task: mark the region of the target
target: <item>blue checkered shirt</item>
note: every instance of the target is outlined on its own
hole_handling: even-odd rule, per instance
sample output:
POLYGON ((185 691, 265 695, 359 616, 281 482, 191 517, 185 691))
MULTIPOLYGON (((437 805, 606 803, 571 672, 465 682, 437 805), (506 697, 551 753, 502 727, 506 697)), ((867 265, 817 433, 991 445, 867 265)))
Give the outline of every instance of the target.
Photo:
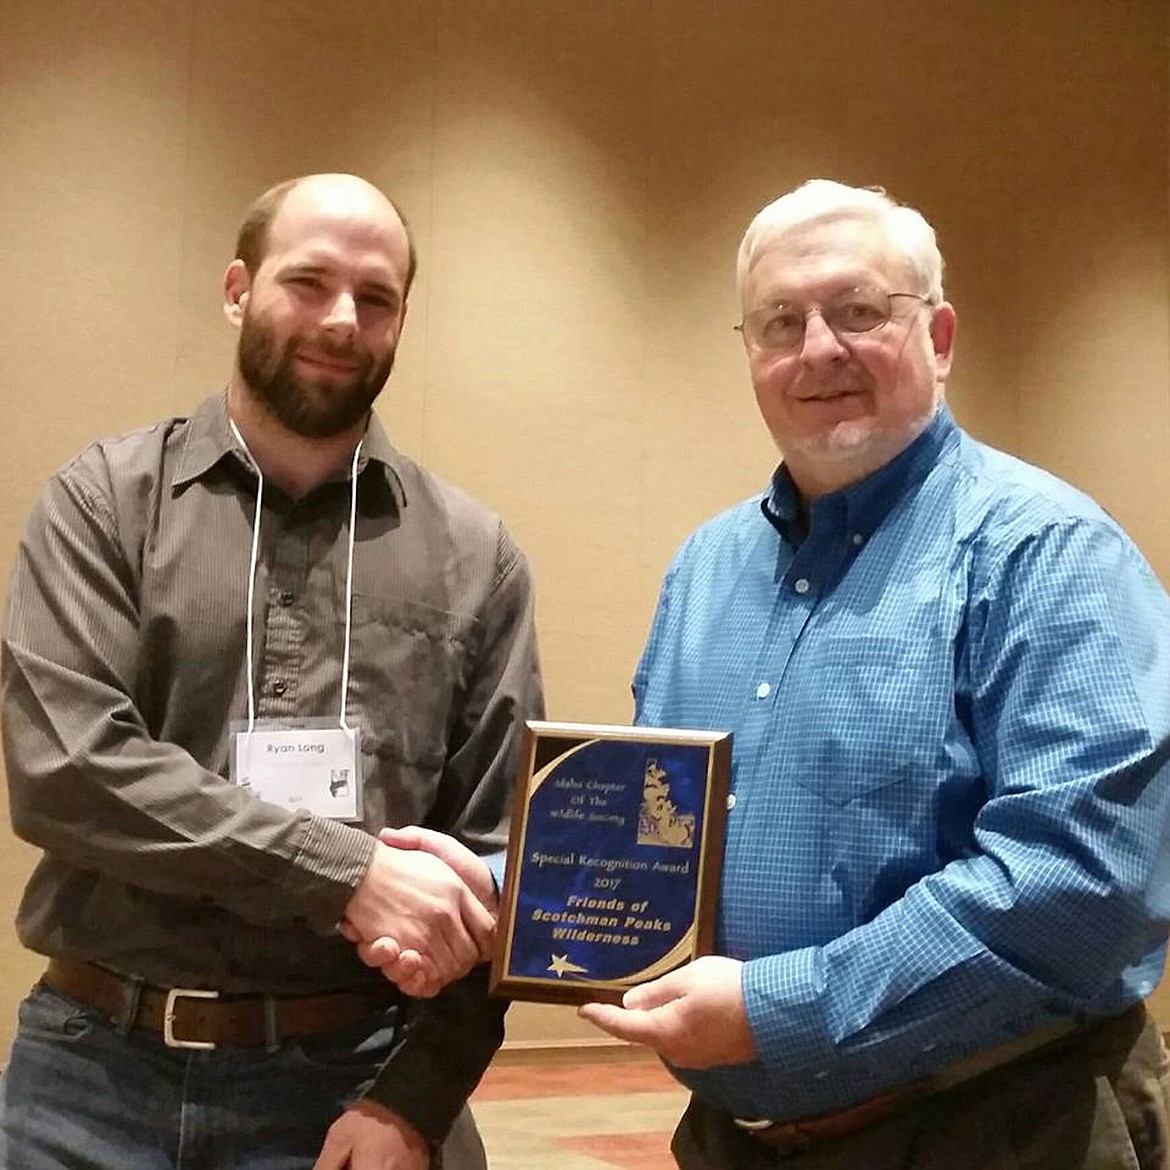
POLYGON ((760 1059, 752 1064, 678 1074, 704 1100, 737 1116, 789 1118, 841 1108, 1051 1021, 1083 1013, 1112 1013, 1148 995, 1160 977, 1170 894, 1170 600, 1130 539, 1094 502, 1054 477, 970 439, 943 408, 924 434, 894 461, 854 487, 814 500, 806 523, 783 467, 766 493, 717 517, 693 534, 670 567, 634 685, 639 723, 733 731, 732 787, 718 928, 719 953, 745 960, 742 988, 760 1059))

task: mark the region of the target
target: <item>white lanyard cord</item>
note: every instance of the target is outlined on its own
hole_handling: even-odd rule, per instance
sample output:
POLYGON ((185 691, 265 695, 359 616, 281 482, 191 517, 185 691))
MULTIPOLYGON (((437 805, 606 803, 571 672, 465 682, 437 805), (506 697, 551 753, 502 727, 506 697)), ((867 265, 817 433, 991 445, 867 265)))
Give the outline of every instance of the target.
MULTIPOLYGON (((253 619, 264 479, 261 471, 233 419, 229 420, 233 434, 245 452, 257 475, 257 489, 250 561, 248 575, 246 637, 246 656, 248 699, 248 735, 253 732, 255 717, 254 672, 253 659, 253 619)), ((352 593, 356 519, 357 487, 357 469, 362 443, 358 443, 351 465, 351 492, 347 560, 345 606, 345 629, 339 726, 345 730, 349 730, 346 720, 352 616, 352 593)))
POLYGON ((349 677, 350 648, 352 617, 353 574, 356 528, 357 480, 357 470, 362 444, 360 441, 354 452, 351 468, 351 491, 345 603, 345 627, 339 724, 342 730, 349 730, 346 720, 346 712, 349 677))
POLYGON ((248 736, 253 732, 255 718, 254 674, 253 659, 253 630, 254 596, 261 520, 264 480, 259 466, 253 458, 234 420, 229 420, 233 434, 243 449, 257 476, 257 487, 249 569, 246 610, 246 667, 248 698, 248 736))

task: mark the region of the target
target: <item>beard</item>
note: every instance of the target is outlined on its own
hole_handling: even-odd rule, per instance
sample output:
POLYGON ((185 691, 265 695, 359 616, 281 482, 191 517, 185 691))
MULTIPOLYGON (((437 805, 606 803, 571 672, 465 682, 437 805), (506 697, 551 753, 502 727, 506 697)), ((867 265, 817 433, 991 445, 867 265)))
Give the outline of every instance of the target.
POLYGON ((853 481, 864 478, 894 459, 913 443, 929 426, 936 414, 940 403, 936 401, 929 410, 899 426, 881 427, 868 420, 849 420, 839 423, 830 430, 819 435, 790 438, 777 443, 783 457, 794 460, 814 461, 825 467, 837 468, 836 474, 847 472, 853 481))
POLYGON ((308 438, 330 438, 353 428, 368 416, 393 367, 395 350, 392 345, 379 361, 374 354, 360 352, 351 345, 295 333, 281 341, 273 324, 266 317, 244 310, 236 358, 242 379, 256 400, 289 431, 308 438), (328 358, 357 364, 346 380, 307 377, 298 372, 296 355, 305 345, 328 358))
POLYGON ((784 449, 793 453, 816 456, 829 461, 836 460, 844 462, 873 455, 887 461, 909 445, 930 425, 938 406, 898 427, 879 427, 869 420, 847 420, 839 423, 830 430, 818 435, 786 440, 784 449))

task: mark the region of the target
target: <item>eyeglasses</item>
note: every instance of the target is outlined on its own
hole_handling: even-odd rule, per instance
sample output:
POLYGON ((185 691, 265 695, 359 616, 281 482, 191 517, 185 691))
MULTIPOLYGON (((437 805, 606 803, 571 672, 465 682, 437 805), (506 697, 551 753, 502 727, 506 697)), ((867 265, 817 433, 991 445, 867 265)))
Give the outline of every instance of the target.
POLYGON ((755 351, 781 352, 797 350, 802 344, 809 314, 817 312, 826 326, 838 337, 857 335, 874 331, 887 324, 893 314, 893 299, 903 297, 929 304, 929 297, 909 292, 886 292, 880 288, 862 287, 843 291, 820 304, 807 306, 782 302, 747 313, 735 329, 741 333, 748 348, 755 351))

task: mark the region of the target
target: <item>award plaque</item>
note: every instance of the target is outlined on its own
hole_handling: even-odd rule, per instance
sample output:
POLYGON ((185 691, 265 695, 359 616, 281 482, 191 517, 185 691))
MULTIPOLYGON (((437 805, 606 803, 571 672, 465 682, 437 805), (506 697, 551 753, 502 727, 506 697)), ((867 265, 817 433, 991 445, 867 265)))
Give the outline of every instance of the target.
POLYGON ((712 949, 726 810, 731 743, 731 733, 529 721, 524 729, 492 975, 492 991, 508 998, 556 1003, 617 1002, 627 988, 662 975, 712 949))

